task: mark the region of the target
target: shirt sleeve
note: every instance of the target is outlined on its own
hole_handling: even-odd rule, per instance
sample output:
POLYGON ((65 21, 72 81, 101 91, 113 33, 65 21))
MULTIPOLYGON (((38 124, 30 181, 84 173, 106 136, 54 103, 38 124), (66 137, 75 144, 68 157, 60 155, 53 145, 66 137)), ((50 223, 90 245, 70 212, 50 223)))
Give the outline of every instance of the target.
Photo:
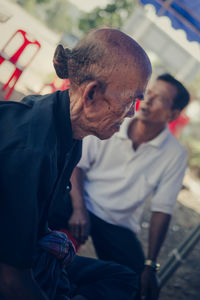
POLYGON ((0 152, 0 261, 18 268, 27 268, 31 267, 37 239, 38 229, 38 191, 41 169, 43 169, 41 155, 32 151, 23 149, 17 150, 11 149, 9 150, 0 152))
POLYGON ((92 164, 95 162, 98 150, 98 147, 100 140, 94 136, 88 136, 83 139, 82 150, 82 156, 77 166, 77 167, 81 168, 85 172, 89 170, 92 164))
POLYGON ((159 184, 151 201, 151 210, 154 211, 166 213, 171 215, 173 212, 174 206, 177 199, 177 196, 181 188, 184 175, 187 164, 187 157, 185 149, 183 149, 182 153, 178 157, 174 157, 168 164, 163 175, 160 180, 159 184))

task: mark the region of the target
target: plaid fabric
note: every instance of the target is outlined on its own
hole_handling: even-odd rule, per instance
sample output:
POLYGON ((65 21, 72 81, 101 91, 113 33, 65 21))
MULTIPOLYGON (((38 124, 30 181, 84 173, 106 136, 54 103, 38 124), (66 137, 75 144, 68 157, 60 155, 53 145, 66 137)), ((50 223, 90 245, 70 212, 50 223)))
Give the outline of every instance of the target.
POLYGON ((40 247, 44 250, 54 255, 57 259, 61 261, 62 267, 66 267, 72 260, 75 254, 75 249, 73 244, 68 237, 66 233, 61 232, 57 231, 51 231, 50 233, 46 235, 41 239, 39 240, 38 245, 40 247))

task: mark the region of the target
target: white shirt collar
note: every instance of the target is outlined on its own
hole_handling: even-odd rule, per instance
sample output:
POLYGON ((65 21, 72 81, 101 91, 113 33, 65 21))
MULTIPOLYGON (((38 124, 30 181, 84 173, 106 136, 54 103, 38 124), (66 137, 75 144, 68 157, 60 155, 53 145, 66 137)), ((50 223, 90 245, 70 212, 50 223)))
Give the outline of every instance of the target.
POLYGON ((156 147, 161 147, 168 138, 170 134, 170 132, 168 128, 168 126, 166 126, 161 132, 160 134, 153 139, 148 142, 148 144, 149 144, 156 147))
MULTIPOLYGON (((170 132, 168 128, 168 126, 166 126, 161 132, 160 134, 153 139, 148 142, 144 143, 150 145, 151 145, 155 147, 161 147, 165 141, 166 141, 170 134, 170 132)), ((115 136, 121 139, 129 139, 128 134, 128 128, 131 121, 132 123, 133 118, 126 118, 121 126, 120 130, 119 132, 115 134, 115 136)))

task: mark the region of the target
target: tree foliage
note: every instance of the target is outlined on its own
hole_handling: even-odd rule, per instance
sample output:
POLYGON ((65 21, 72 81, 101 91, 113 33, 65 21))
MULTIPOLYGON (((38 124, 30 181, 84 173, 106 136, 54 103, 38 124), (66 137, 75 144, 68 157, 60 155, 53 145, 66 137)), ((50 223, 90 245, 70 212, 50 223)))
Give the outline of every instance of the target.
POLYGON ((71 14, 71 9, 69 9, 73 6, 66 0, 17 0, 20 5, 32 15, 36 17, 48 25, 48 27, 55 31, 60 32, 66 32, 64 31, 71 32, 73 28, 74 26, 75 28, 75 23, 73 19, 70 14, 71 14))
POLYGON ((85 12, 79 22, 79 28, 83 33, 87 33, 90 29, 96 28, 102 26, 109 26, 120 29, 124 22, 133 11, 137 1, 135 0, 114 0, 104 8, 96 7, 92 12, 86 13, 85 12))
POLYGON ((34 6, 38 4, 47 3, 51 1, 49 0, 17 0, 16 2, 20 5, 24 7, 27 10, 31 12, 32 9, 33 11, 34 6))
POLYGON ((57 1, 52 1, 52 5, 46 9, 46 16, 45 21, 50 28, 59 32, 67 31, 71 32, 73 26, 73 22, 70 16, 69 11, 69 5, 67 1, 65 0, 55 0, 57 1))

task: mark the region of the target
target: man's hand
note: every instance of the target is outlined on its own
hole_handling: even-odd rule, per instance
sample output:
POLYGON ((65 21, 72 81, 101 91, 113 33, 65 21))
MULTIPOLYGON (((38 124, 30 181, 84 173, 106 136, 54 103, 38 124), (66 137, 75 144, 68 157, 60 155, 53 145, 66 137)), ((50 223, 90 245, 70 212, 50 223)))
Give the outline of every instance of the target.
POLYGON ((141 300, 157 300, 159 295, 159 287, 157 278, 156 273, 157 272, 150 267, 146 266, 141 276, 141 300))
POLYGON ((71 218, 70 218, 68 223, 69 225, 69 230, 72 235, 77 241, 77 242, 82 244, 87 240, 89 233, 90 227, 90 223, 88 211, 84 208, 80 209, 77 209, 73 211, 71 218))

